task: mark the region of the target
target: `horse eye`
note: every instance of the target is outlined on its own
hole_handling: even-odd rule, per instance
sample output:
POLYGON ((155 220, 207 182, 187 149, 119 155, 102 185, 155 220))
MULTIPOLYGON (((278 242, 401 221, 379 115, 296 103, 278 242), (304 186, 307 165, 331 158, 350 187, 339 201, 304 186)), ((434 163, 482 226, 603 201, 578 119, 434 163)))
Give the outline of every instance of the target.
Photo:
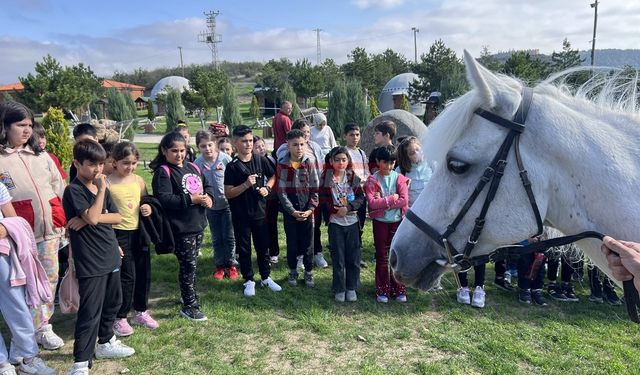
POLYGON ((455 174, 459 175, 463 174, 467 172, 470 166, 470 164, 464 162, 459 160, 452 159, 448 159, 447 162, 447 166, 448 170, 455 174))

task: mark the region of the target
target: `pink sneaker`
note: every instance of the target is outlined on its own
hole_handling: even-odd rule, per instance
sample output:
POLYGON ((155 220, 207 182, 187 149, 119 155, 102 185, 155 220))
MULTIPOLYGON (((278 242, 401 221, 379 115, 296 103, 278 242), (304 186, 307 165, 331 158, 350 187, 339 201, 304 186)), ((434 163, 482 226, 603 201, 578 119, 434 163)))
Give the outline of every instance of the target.
POLYGON ((153 330, 158 328, 159 327, 159 323, 151 317, 151 316, 148 311, 143 311, 145 312, 135 312, 134 316, 132 320, 132 324, 137 325, 144 326, 148 328, 153 330))
POLYGON ((116 319, 116 320, 113 325, 113 329, 116 336, 121 337, 126 337, 132 335, 134 332, 133 328, 130 326, 126 318, 122 318, 124 319, 116 319))

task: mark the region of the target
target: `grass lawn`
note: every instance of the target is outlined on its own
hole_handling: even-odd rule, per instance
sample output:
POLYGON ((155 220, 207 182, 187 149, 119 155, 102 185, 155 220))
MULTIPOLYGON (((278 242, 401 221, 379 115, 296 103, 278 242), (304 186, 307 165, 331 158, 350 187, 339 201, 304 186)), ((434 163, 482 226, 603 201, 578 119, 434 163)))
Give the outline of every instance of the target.
MULTIPOLYGON (((254 299, 242 296, 242 281, 214 281, 211 276, 213 265, 210 237, 207 231, 199 263, 197 288, 203 310, 210 320, 203 323, 192 323, 178 315, 180 294, 177 281, 178 263, 173 255, 152 256, 153 273, 151 309, 161 326, 156 332, 138 328, 133 336, 121 340, 137 350, 136 356, 118 361, 95 360, 92 374, 136 374, 449 374, 637 374, 640 367, 640 328, 627 319, 625 308, 587 303, 588 285, 576 285, 581 303, 550 303, 549 307, 523 306, 517 302, 516 295, 496 290, 491 283, 493 276, 492 266, 487 273, 487 306, 481 310, 455 303, 455 284, 450 276, 442 280, 446 291, 431 293, 409 290, 407 303, 377 304, 374 298, 374 273, 371 225, 367 225, 364 237, 363 256, 370 266, 362 270, 362 285, 355 303, 336 303, 330 290, 332 269, 315 270, 316 287, 306 289, 303 284, 293 287, 286 283, 287 269, 285 258, 284 234, 280 236, 281 260, 272 270, 272 277, 283 286, 283 291, 277 294, 258 287, 254 299)), ((56 314, 53 320, 54 327, 67 343, 60 351, 41 353, 47 363, 67 372, 72 363, 73 317, 56 314)), ((150 186, 150 173, 140 170, 141 174, 150 186)), ((322 239, 326 245, 326 228, 322 239)))

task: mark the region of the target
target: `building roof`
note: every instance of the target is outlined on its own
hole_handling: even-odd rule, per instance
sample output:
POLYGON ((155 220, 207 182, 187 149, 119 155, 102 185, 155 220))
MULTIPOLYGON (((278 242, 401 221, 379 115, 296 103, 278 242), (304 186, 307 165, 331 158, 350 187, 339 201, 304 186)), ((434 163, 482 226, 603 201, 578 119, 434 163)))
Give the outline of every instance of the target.
POLYGON ((102 85, 103 87, 108 88, 126 89, 129 90, 144 90, 145 88, 146 87, 127 83, 125 83, 112 80, 104 79, 102 85))
POLYGON ((5 85, 0 85, 0 92, 17 91, 21 91, 25 88, 24 87, 19 81, 18 83, 14 83, 5 85))

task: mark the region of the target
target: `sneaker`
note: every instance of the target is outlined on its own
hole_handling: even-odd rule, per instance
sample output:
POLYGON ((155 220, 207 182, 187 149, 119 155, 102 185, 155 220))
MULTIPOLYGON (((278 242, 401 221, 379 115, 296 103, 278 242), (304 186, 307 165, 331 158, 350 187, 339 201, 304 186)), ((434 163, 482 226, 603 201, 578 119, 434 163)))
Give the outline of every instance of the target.
POLYGON ((575 293, 570 283, 564 282, 563 281, 561 288, 562 288, 562 292, 565 296, 567 299, 567 301, 573 302, 577 302, 580 300, 579 299, 575 293))
POLYGON ((328 264, 324 258, 322 253, 319 253, 314 255, 314 262, 317 267, 324 268, 328 268, 328 264))
POLYGON ((305 271, 304 275, 304 279, 306 287, 311 288, 313 288, 315 285, 314 281, 313 272, 308 271, 310 272, 305 271))
POLYGON ((459 289, 458 290, 456 294, 457 302, 463 304, 469 304, 471 303, 469 289, 468 287, 463 287, 459 289))
POLYGON ((134 332, 133 328, 130 326, 126 318, 121 318, 123 319, 116 319, 116 320, 113 324, 113 330, 116 336, 121 337, 126 337, 132 335, 134 332))
POLYGON ((183 307, 180 312, 181 315, 186 318, 192 321, 203 322, 201 321, 206 321, 208 318, 202 313, 198 307, 194 307, 190 306, 191 307, 183 307))
POLYGON ((540 306, 546 306, 548 305, 547 300, 543 297, 541 289, 533 289, 535 290, 531 290, 531 295, 532 301, 536 304, 540 306))
POLYGON ((510 285, 511 285, 512 280, 512 276, 510 272, 508 271, 506 271, 503 277, 506 282, 510 285))
POLYGON ((386 295, 382 294, 381 295, 377 295, 376 300, 377 302, 382 303, 388 303, 388 297, 386 295))
POLYGON ((159 323, 151 317, 150 312, 149 314, 148 310, 143 312, 135 312, 134 316, 131 323, 135 325, 143 326, 153 330, 159 328, 159 323))
POLYGON ((483 308, 485 305, 485 292, 481 286, 478 286, 474 289, 473 296, 471 303, 471 306, 478 308, 483 308))
POLYGON ((19 367, 18 372, 17 370, 18 375, 57 375, 57 370, 47 366, 41 358, 35 356, 30 363, 25 363, 23 360, 19 367))
POLYGON ((290 285, 295 286, 297 285, 298 272, 295 270, 291 270, 288 275, 287 281, 290 285))
POLYGON ((280 286, 269 277, 268 278, 261 281, 261 284, 264 288, 265 286, 267 287, 274 292, 279 292, 282 290, 281 286, 280 286))
POLYGON ((407 302, 407 296, 405 294, 401 294, 397 296, 396 299, 397 302, 401 302, 402 303, 407 302))
POLYGON ((271 256, 270 259, 270 263, 275 264, 277 264, 279 261, 279 257, 277 256, 271 256))
POLYGON ((532 299, 531 292, 529 289, 521 289, 519 290, 518 299, 520 303, 528 304, 530 304, 532 303, 532 299))
POLYGON ((604 299, 610 304, 616 306, 622 305, 622 302, 615 291, 616 290, 610 289, 606 289, 605 287, 604 294, 604 299))
POLYGON ((53 332, 51 324, 47 324, 38 329, 35 334, 36 338, 36 342, 40 345, 46 350, 54 350, 58 349, 64 345, 64 341, 57 335, 53 332))
POLYGON ((569 301, 568 297, 564 293, 562 287, 555 282, 550 282, 548 286, 547 292, 553 299, 558 301, 565 302, 569 301))
POLYGON ((95 351, 95 356, 97 359, 114 358, 121 358, 128 357, 135 354, 135 350, 117 340, 115 335, 106 343, 102 344, 98 344, 95 351))
POLYGON ((67 374, 68 375, 88 375, 89 373, 89 364, 88 360, 83 362, 77 362, 75 363, 67 374))
POLYGON ((234 280, 238 279, 238 272, 236 266, 232 266, 227 269, 227 271, 229 279, 234 280))
POLYGON ((347 290, 346 293, 346 300, 350 302, 354 302, 357 301, 357 294, 355 290, 347 290))
POLYGON ((297 269, 304 271, 305 269, 303 261, 303 256, 298 256, 297 259, 297 269))
POLYGON ((588 298, 590 302, 599 303, 603 303, 604 301, 602 294, 593 293, 593 291, 588 298))
POLYGON ((225 275, 225 271, 224 267, 218 266, 217 266, 215 271, 213 274, 213 278, 217 280, 223 280, 223 279, 225 275))
POLYGON ((249 297, 255 296, 255 282, 251 280, 248 280, 243 284, 244 288, 244 296, 249 297))
POLYGON ((338 302, 345 302, 345 292, 340 292, 335 294, 335 300, 338 302))
POLYGON ((0 366, 0 375, 17 375, 16 371, 14 366, 8 363, 3 364, 5 365, 0 366))
POLYGON ((502 290, 509 292, 513 291, 514 287, 511 284, 509 280, 507 280, 506 276, 503 278, 498 278, 494 279, 494 286, 502 290))

